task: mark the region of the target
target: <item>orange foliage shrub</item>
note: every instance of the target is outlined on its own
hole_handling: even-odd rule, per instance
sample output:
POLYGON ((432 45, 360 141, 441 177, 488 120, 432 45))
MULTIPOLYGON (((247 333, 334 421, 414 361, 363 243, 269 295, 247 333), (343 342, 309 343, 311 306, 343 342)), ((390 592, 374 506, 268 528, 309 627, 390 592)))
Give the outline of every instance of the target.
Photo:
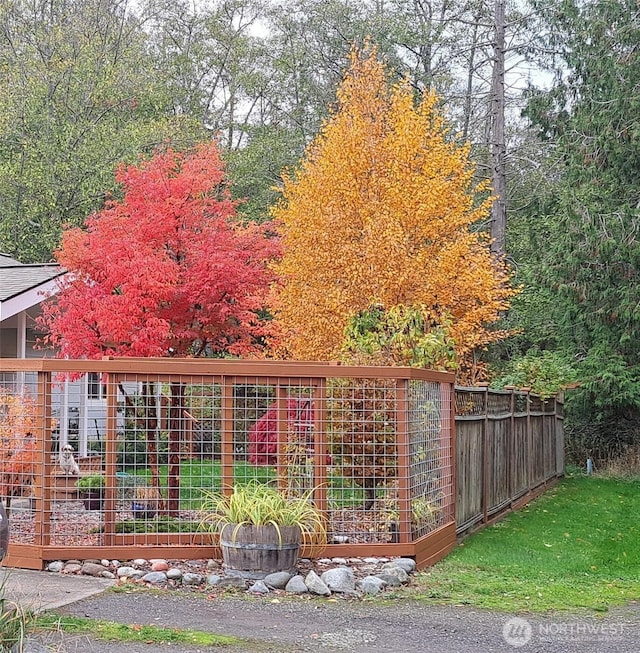
POLYGON ((491 257, 486 237, 471 227, 488 216, 491 201, 485 185, 474 183, 474 167, 469 159, 469 146, 456 143, 449 133, 434 94, 426 92, 418 106, 407 82, 390 87, 385 66, 378 60, 375 51, 363 54, 353 51, 350 68, 338 90, 338 106, 308 150, 296 174, 285 175, 283 197, 273 211, 283 237, 284 257, 275 267, 282 281, 274 290, 273 307, 280 340, 273 345, 278 356, 316 360, 339 358, 348 320, 375 302, 389 308, 400 304, 426 307, 427 316, 434 324, 447 324, 459 359, 505 334, 487 329, 505 308, 512 293, 505 268, 491 257))
POLYGON ((11 393, 7 389, 0 388, 0 496, 6 497, 19 496, 31 485, 35 468, 35 403, 28 395, 11 393))

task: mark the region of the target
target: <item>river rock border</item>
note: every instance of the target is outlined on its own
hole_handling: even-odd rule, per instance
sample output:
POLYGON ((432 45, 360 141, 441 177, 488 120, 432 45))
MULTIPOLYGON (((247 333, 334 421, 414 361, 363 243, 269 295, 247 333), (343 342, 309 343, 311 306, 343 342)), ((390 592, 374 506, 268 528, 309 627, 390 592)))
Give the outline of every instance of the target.
POLYGON ((313 561, 301 559, 297 573, 281 572, 270 574, 259 580, 252 580, 226 573, 220 562, 216 560, 184 561, 171 561, 163 559, 138 559, 126 562, 114 560, 83 560, 55 561, 48 564, 45 570, 55 573, 93 576, 114 579, 120 586, 129 583, 151 587, 211 591, 233 588, 257 595, 267 595, 274 592, 296 595, 309 594, 328 598, 334 594, 349 598, 358 598, 367 595, 375 595, 388 588, 398 587, 409 583, 411 574, 416 571, 416 562, 410 558, 392 558, 366 557, 362 558, 325 558, 313 561))

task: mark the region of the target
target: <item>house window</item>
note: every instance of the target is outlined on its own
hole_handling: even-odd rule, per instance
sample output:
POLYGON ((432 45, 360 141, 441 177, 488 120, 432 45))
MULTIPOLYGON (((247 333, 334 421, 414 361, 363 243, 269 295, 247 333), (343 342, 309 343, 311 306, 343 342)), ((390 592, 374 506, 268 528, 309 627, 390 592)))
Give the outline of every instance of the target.
POLYGON ((106 387, 102 380, 102 374, 101 373, 88 373, 88 382, 87 396, 89 400, 98 400, 106 398, 106 387))

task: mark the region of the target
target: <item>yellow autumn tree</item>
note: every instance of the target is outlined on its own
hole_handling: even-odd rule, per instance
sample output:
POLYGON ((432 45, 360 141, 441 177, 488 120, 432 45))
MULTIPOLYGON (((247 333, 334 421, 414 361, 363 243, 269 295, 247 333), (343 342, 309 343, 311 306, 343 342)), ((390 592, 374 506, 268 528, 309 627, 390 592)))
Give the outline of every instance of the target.
POLYGON ((472 226, 488 217, 490 205, 486 185, 474 183, 474 167, 469 158, 469 146, 457 143, 451 136, 434 94, 426 92, 417 106, 409 83, 390 84, 388 71, 373 47, 363 51, 352 50, 349 68, 337 92, 337 105, 295 172, 284 176, 282 199, 272 211, 280 225, 285 255, 276 267, 282 283, 275 289, 273 308, 281 340, 274 346, 279 356, 311 360, 339 358, 349 320, 375 303, 388 308, 399 305, 422 306, 429 324, 447 324, 459 358, 502 336, 487 328, 507 306, 511 292, 505 268, 492 258, 486 238, 472 226))

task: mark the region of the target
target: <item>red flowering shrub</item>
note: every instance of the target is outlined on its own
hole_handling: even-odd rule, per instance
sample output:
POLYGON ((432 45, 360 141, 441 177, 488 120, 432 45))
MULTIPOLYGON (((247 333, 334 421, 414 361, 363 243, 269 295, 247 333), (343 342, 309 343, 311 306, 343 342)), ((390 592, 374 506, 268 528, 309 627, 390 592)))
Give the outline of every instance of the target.
MULTIPOLYGON (((277 428, 278 414, 277 402, 273 402, 269 407, 265 414, 254 423, 249 432, 249 460, 252 464, 264 466, 277 464, 278 442, 278 432, 277 428)), ((314 411, 310 398, 287 398, 287 443, 285 447, 294 442, 298 445, 302 444, 308 450, 309 455, 313 455, 313 439, 314 411)))

